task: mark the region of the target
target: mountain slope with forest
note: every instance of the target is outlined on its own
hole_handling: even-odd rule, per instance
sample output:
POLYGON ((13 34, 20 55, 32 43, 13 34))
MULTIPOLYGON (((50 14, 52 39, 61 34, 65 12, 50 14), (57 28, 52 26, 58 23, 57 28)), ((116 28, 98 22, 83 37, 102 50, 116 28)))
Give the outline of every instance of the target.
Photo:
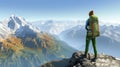
POLYGON ((62 41, 58 38, 56 38, 56 36, 51 35, 47 33, 43 32, 39 30, 35 27, 20 17, 14 16, 12 16, 6 20, 2 22, 1 23, 1 31, 4 31, 2 35, 1 34, 0 43, 0 66, 3 67, 38 67, 42 64, 52 60, 59 60, 63 58, 69 57, 72 52, 76 51, 76 50, 69 46, 63 41, 62 41))

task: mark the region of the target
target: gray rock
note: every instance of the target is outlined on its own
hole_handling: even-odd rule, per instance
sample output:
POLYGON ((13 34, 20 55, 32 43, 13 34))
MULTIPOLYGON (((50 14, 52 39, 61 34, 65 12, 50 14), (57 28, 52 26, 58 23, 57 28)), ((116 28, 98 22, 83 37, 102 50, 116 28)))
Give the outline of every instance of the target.
POLYGON ((94 57, 94 55, 92 54, 87 54, 89 55, 88 58, 85 57, 84 52, 80 52, 82 51, 73 53, 72 58, 71 56, 69 66, 72 67, 120 67, 120 60, 118 60, 114 57, 106 55, 99 54, 97 59, 95 60, 97 61, 93 61, 94 57))
MULTIPOLYGON (((107 55, 102 54, 98 54, 98 56, 96 60, 97 61, 93 61, 94 57, 94 54, 90 54, 89 52, 87 59, 85 56, 83 51, 79 51, 81 52, 77 52, 73 53, 72 57, 70 59, 58 61, 59 62, 51 62, 50 65, 51 63, 53 67, 60 67, 58 66, 63 67, 120 67, 120 60, 115 58, 116 57, 114 57, 107 55)), ((40 67, 46 67, 44 66, 48 67, 50 66, 46 66, 49 64, 45 64, 42 66, 40 67)))

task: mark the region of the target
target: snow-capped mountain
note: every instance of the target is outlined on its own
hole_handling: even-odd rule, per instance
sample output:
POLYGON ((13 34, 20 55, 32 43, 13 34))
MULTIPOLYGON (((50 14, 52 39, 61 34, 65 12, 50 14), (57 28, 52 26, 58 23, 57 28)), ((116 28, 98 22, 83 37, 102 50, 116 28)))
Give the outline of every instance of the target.
POLYGON ((26 26, 25 27, 27 26, 31 29, 37 32, 40 32, 39 28, 38 30, 37 27, 34 26, 26 21, 24 18, 16 16, 17 15, 11 15, 10 17, 6 19, 2 22, 0 22, 0 38, 4 38, 8 36, 10 34, 15 34, 16 30, 18 33, 18 31, 22 31, 22 27, 26 26))
POLYGON ((11 31, 15 31, 21 26, 23 26, 27 24, 27 23, 24 18, 13 15, 10 16, 10 17, 2 22, 4 26, 8 27, 11 31))

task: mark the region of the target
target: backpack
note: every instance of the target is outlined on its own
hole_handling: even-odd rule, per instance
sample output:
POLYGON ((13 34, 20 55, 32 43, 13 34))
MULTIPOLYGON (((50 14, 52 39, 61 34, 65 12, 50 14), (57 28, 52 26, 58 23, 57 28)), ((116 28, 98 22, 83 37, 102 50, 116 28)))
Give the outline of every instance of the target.
POLYGON ((88 21, 89 23, 89 28, 87 32, 87 36, 96 37, 100 36, 99 25, 97 16, 93 15, 91 16, 90 17, 88 21))

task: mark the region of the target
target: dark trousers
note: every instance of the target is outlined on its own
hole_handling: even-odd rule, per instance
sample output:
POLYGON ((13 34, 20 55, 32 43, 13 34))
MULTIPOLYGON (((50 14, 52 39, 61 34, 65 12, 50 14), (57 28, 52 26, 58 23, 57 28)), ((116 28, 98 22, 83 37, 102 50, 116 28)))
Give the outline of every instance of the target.
POLYGON ((86 36, 86 46, 85 51, 85 55, 87 55, 89 48, 90 40, 92 40, 92 43, 94 51, 95 58, 97 58, 97 54, 96 43, 96 37, 92 38, 93 37, 86 36))

